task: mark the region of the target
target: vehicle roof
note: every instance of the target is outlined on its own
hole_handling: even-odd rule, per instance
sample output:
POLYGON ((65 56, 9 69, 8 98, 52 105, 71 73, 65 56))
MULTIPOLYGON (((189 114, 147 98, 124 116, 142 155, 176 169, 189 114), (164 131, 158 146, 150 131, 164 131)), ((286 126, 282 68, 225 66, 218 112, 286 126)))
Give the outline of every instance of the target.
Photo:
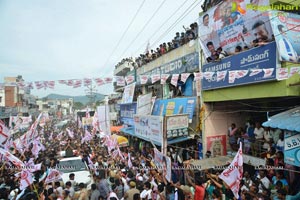
POLYGON ((60 159, 60 161, 64 161, 77 160, 81 160, 83 159, 79 156, 75 156, 77 157, 72 157, 64 158, 60 159))

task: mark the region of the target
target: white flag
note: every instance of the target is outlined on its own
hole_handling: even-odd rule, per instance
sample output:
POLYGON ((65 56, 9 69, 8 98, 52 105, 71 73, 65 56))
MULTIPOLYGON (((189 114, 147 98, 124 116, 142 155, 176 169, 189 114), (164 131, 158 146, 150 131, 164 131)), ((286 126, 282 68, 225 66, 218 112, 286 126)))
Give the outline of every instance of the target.
POLYGON ((125 85, 125 80, 123 76, 116 76, 115 78, 117 86, 125 86, 126 84, 125 85))
POLYGON ((300 67, 292 67, 291 66, 290 71, 289 77, 293 76, 295 74, 300 73, 300 67))
POLYGON ((140 83, 143 85, 147 83, 148 81, 149 76, 147 75, 140 75, 140 83))
POLYGON ((220 80, 224 81, 227 74, 227 73, 226 69, 225 71, 217 71, 217 82, 222 81, 220 80))
POLYGON ((278 73, 278 80, 283 80, 288 79, 289 74, 288 73, 288 68, 279 68, 278 73))
POLYGON ((238 194, 240 187, 240 181, 242 180, 243 176, 243 158, 242 147, 242 143, 240 143, 240 147, 238 151, 230 165, 219 175, 219 179, 220 178, 229 186, 233 193, 236 199, 237 198, 238 200, 239 196, 238 194))
POLYGON ((250 77, 258 74, 262 72, 262 69, 250 69, 250 74, 249 75, 250 77))
POLYGON ((199 80, 203 79, 203 75, 202 72, 196 73, 195 71, 194 74, 194 81, 201 81, 199 80))
POLYGON ((61 179, 61 172, 57 171, 59 170, 53 169, 49 169, 49 172, 47 177, 45 181, 46 184, 53 182, 58 181, 61 179))
POLYGON ((237 70, 236 73, 235 77, 238 79, 245 77, 248 73, 248 70, 237 70))
POLYGON ((174 74, 172 75, 171 84, 174 85, 176 88, 178 80, 179 76, 179 74, 174 74))
POLYGON ((161 84, 165 84, 170 75, 171 74, 161 74, 161 84))
POLYGON ((4 122, 0 120, 0 145, 7 140, 10 136, 9 129, 5 126, 4 122))
POLYGON ((275 68, 266 68, 268 69, 263 69, 264 73, 264 74, 263 78, 268 78, 272 76, 274 69, 275 68))
POLYGON ((207 80, 211 80, 215 72, 204 72, 203 75, 203 77, 207 80))
POLYGON ((23 190, 29 186, 33 183, 33 178, 31 173, 27 170, 22 170, 21 173, 14 174, 16 175, 14 176, 18 177, 20 176, 21 180, 20 178, 20 190, 23 190))
POLYGON ((184 84, 190 75, 190 73, 182 73, 181 76, 181 80, 184 84))
POLYGON ((126 75, 125 80, 127 84, 128 85, 134 82, 134 76, 132 75, 128 75, 130 76, 127 76, 126 75))
POLYGON ((2 154, 5 159, 13 163, 15 165, 13 166, 20 167, 24 167, 25 165, 21 160, 13 155, 8 151, 4 149, 0 148, 0 154, 2 154))
POLYGON ((236 78, 236 71, 229 71, 229 77, 228 82, 230 83, 234 83, 236 78))
POLYGON ((160 74, 153 74, 151 77, 152 84, 153 84, 159 80, 160 80, 161 77, 160 74))

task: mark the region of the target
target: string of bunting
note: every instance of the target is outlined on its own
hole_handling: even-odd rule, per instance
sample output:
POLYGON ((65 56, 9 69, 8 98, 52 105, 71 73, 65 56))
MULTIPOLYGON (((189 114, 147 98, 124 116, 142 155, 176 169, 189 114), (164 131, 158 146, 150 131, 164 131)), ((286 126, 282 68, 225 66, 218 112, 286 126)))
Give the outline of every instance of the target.
MULTIPOLYGON (((55 89, 56 83, 74 88, 78 88, 84 86, 88 86, 92 85, 93 79, 97 86, 101 86, 115 82, 117 86, 125 86, 135 82, 135 75, 130 75, 125 77, 124 76, 120 76, 101 78, 95 78, 71 79, 67 80, 47 81, 22 82, 12 83, 8 83, 9 85, 13 85, 18 86, 21 90, 26 88, 31 89, 37 88, 35 89, 55 89)), ((224 81, 228 73, 228 83, 234 83, 235 80, 243 78, 247 76, 254 76, 263 73, 262 78, 267 78, 273 75, 274 71, 274 68, 268 68, 264 69, 235 70, 232 71, 228 70, 212 72, 194 72, 194 81, 199 81, 202 79, 211 80, 215 74, 217 82, 224 81)), ((176 87, 180 76, 180 82, 185 83, 188 78, 192 73, 182 73, 180 74, 156 74, 150 75, 139 75, 139 80, 141 85, 145 85, 151 78, 151 83, 153 84, 160 81, 160 84, 165 84, 171 75, 171 79, 170 83, 176 87)), ((290 70, 287 68, 277 68, 277 80, 284 80, 289 78, 295 74, 300 74, 300 67, 291 67, 290 70)), ((7 84, 7 83, 0 83, 0 89, 7 84)))

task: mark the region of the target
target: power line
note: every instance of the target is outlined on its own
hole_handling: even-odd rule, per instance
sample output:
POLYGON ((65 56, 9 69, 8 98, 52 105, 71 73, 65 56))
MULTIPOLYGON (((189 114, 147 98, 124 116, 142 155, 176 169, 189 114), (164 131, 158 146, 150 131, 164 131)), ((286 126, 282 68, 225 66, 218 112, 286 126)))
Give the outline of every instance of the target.
POLYGON ((125 30, 121 37, 117 43, 115 47, 109 56, 104 65, 105 66, 107 65, 110 60, 112 55, 114 54, 121 42, 124 38, 126 34, 136 18, 141 9, 144 4, 146 0, 143 0, 143 1, 136 12, 129 24, 125 30))
POLYGON ((184 12, 181 16, 177 18, 175 22, 162 34, 159 37, 151 46, 152 47, 168 34, 175 26, 187 16, 187 14, 197 7, 202 1, 198 2, 192 9, 191 7, 199 0, 197 0, 193 2, 184 12))
MULTIPOLYGON (((171 15, 167 18, 168 19, 164 21, 160 27, 155 30, 153 34, 151 34, 151 37, 147 40, 150 41, 155 34, 171 19, 177 12, 177 11, 183 7, 186 2, 188 2, 188 0, 185 0, 171 15)), ((135 53, 135 54, 139 52, 141 49, 142 48, 147 44, 147 41, 141 45, 135 53)))
POLYGON ((164 0, 159 6, 153 14, 145 24, 142 28, 141 30, 136 36, 129 44, 125 50, 123 52, 120 57, 122 58, 125 53, 132 45, 137 39, 141 34, 147 26, 152 20, 157 13, 161 8, 166 1, 167 0, 164 0))

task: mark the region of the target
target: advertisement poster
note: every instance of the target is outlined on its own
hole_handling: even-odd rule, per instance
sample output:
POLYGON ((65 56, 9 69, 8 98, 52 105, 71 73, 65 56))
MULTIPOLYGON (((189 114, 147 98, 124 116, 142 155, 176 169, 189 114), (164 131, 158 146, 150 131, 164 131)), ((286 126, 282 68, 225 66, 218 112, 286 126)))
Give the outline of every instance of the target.
POLYGON ((273 29, 276 42, 279 54, 280 54, 280 61, 287 61, 291 62, 300 63, 300 38, 299 40, 300 29, 299 25, 300 21, 300 15, 279 11, 273 11, 271 12, 270 13, 270 17, 271 25, 273 29))
POLYGON ((152 115, 161 116, 167 116, 181 114, 188 114, 189 116, 189 122, 191 123, 195 111, 196 103, 196 97, 191 97, 189 98, 182 98, 170 99, 156 100, 154 105, 153 108, 152 115))
POLYGON ((150 94, 141 95, 138 97, 137 102, 137 114, 140 115, 151 115, 152 101, 152 93, 148 93, 150 94))
POLYGON ((234 56, 230 56, 223 59, 219 62, 212 62, 205 64, 202 68, 203 72, 202 87, 203 90, 207 90, 219 88, 230 87, 240 85, 253 84, 255 83, 276 80, 277 68, 277 63, 276 50, 276 42, 271 42, 263 46, 257 47, 247 51, 242 52, 234 56))
POLYGON ((253 0, 229 0, 227 1, 223 1, 218 5, 213 7, 199 17, 199 29, 200 45, 204 51, 205 56, 209 57, 211 54, 207 46, 207 42, 212 42, 215 50, 220 47, 228 53, 235 53, 235 47, 238 46, 251 48, 253 43, 259 40, 272 40, 272 31, 268 14, 264 9, 260 9, 269 4, 269 0, 251 1, 253 0))
POLYGON ((223 156, 227 154, 226 149, 226 135, 218 135, 220 136, 215 136, 207 137, 207 151, 211 151, 211 153, 212 157, 221 156, 223 156))
POLYGON ((131 84, 126 86, 124 90, 121 103, 123 104, 132 103, 133 101, 134 94, 135 88, 135 83, 133 83, 131 84))
POLYGON ((152 141, 156 143, 157 144, 161 145, 163 138, 163 117, 159 116, 155 116, 147 115, 149 116, 134 115, 134 123, 135 135, 138 137, 147 141, 152 141))
POLYGON ((20 127, 20 129, 29 127, 31 122, 32 122, 32 118, 31 116, 25 117, 14 116, 10 116, 9 125, 9 127, 13 128, 14 126, 14 129, 19 129, 20 127))
MULTIPOLYGON (((97 109, 98 118, 100 123, 100 127, 103 132, 107 135, 111 135, 110 123, 109 106, 107 105, 101 105, 103 106, 98 106, 97 109)), ((92 124, 92 119, 91 122, 92 124)))
POLYGON ((157 167, 157 168, 162 169, 164 175, 168 181, 171 181, 171 170, 172 166, 171 165, 171 161, 170 157, 166 156, 156 149, 154 149, 154 154, 155 154, 154 158, 154 162, 157 167))
POLYGON ((120 119, 123 123, 123 124, 131 126, 134 126, 134 123, 133 118, 136 113, 136 109, 137 105, 136 103, 131 103, 133 104, 120 104, 120 119))
POLYGON ((166 119, 167 137, 168 139, 171 138, 183 136, 188 136, 188 126, 189 122, 188 115, 175 115, 171 116, 167 116, 165 117, 166 119))
POLYGON ((285 144, 284 149, 284 162, 291 165, 300 167, 300 133, 298 132, 285 132, 285 136, 284 141, 285 144))

